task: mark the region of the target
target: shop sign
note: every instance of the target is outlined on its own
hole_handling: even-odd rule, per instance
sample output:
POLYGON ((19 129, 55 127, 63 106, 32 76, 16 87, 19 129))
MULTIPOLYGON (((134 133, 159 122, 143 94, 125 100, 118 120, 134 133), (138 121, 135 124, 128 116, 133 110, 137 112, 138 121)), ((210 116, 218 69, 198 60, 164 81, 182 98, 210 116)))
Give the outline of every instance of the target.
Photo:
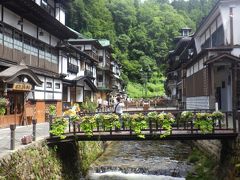
POLYGON ((13 90, 20 91, 31 91, 32 87, 32 85, 28 83, 18 82, 20 83, 14 83, 13 86, 13 90))

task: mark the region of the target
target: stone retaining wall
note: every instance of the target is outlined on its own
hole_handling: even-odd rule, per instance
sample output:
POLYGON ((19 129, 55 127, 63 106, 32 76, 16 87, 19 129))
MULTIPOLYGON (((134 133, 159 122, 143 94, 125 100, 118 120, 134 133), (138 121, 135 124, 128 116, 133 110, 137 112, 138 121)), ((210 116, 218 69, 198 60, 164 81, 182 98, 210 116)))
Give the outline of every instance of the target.
POLYGON ((85 142, 77 143, 79 142, 62 143, 51 147, 47 146, 45 141, 39 141, 26 146, 25 148, 16 151, 3 157, 0 161, 0 179, 22 179, 26 180, 31 179, 39 179, 43 180, 56 179, 78 179, 82 176, 82 172, 85 173, 89 165, 103 152, 104 148, 104 144, 101 142, 85 142))
POLYGON ((216 176, 217 174, 219 180, 227 180, 240 179, 240 137, 239 137, 235 140, 207 140, 195 141, 194 144, 203 152, 208 156, 215 159, 218 163, 218 167, 216 167, 216 176))

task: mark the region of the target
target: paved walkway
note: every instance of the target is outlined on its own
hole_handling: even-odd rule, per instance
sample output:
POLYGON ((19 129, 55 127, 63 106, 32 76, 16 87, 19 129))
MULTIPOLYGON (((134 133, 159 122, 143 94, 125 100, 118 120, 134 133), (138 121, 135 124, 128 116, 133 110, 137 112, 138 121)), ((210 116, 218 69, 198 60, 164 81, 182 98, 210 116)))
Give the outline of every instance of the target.
MULTIPOLYGON (((25 135, 32 135, 32 125, 28 125, 26 126, 17 126, 15 132, 15 150, 10 150, 10 128, 6 128, 0 129, 0 158, 5 155, 9 153, 13 152, 17 150, 25 147, 27 145, 22 145, 21 142, 21 138, 25 135)), ((47 123, 40 123, 36 125, 36 140, 41 140, 49 136, 49 124, 47 123)))

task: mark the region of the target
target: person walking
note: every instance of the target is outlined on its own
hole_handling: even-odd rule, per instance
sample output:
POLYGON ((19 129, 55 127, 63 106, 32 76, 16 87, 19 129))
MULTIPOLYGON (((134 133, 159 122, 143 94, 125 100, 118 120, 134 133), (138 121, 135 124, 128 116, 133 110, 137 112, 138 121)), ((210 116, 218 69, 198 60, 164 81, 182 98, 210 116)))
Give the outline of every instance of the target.
MULTIPOLYGON (((119 117, 120 127, 123 128, 123 124, 121 116, 123 112, 124 104, 121 100, 121 98, 119 97, 116 98, 116 103, 114 107, 114 113, 116 113, 119 117)), ((117 130, 119 130, 118 128, 117 130)))

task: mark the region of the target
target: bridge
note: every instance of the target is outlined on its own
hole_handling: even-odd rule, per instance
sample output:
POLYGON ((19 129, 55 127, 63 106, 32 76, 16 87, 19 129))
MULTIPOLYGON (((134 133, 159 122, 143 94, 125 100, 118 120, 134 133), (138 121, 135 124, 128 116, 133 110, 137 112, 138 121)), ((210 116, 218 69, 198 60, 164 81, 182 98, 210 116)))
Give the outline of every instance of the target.
MULTIPOLYGON (((86 135, 81 128, 81 119, 85 114, 80 114, 80 123, 71 122, 69 121, 67 129, 64 134, 65 138, 63 139, 60 138, 51 134, 47 141, 49 144, 56 143, 74 141, 115 141, 148 140, 210 140, 217 139, 221 140, 226 139, 233 139, 237 137, 238 133, 237 134, 236 122, 234 116, 233 112, 224 112, 224 121, 212 121, 212 128, 211 132, 202 133, 199 127, 194 126, 194 118, 186 122, 181 122, 180 118, 176 118, 175 122, 172 126, 170 133, 164 137, 159 137, 167 132, 157 121, 149 121, 147 128, 142 129, 142 133, 146 138, 141 138, 135 133, 131 127, 126 128, 123 123, 123 128, 117 131, 117 129, 106 129, 98 124, 93 130, 93 132, 91 136, 86 135)), ((164 110, 166 113, 170 112, 176 117, 180 115, 182 111, 178 110, 164 110)), ((140 113, 146 114, 152 111, 130 111, 129 114, 140 113)), ((203 110, 199 112, 209 112, 209 110, 203 110)), ((200 110, 196 110, 192 112, 195 114, 200 110)), ((155 112, 161 113, 162 110, 158 110, 155 112)), ((50 127, 52 122, 50 121, 50 127)))

